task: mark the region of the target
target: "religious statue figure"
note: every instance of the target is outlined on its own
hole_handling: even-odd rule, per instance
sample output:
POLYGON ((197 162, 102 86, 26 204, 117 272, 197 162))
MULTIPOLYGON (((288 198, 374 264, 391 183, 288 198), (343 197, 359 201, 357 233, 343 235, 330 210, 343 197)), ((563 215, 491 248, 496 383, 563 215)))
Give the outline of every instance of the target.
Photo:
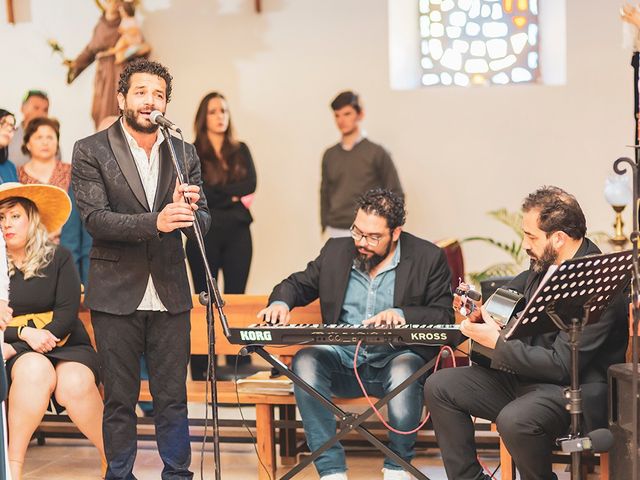
MULTIPOLYGON (((67 83, 71 84, 91 63, 96 62, 96 69, 94 83, 94 90, 91 115, 96 128, 105 117, 119 114, 116 95, 118 79, 123 67, 123 63, 137 56, 146 56, 151 48, 138 45, 135 51, 125 50, 124 54, 120 55, 108 52, 115 48, 123 34, 120 29, 122 21, 121 12, 127 4, 133 6, 133 1, 113 0, 94 0, 102 12, 101 16, 94 29, 91 39, 80 54, 73 60, 65 59, 64 64, 68 66, 67 83)), ((125 34, 130 36, 127 45, 132 40, 134 35, 141 37, 138 26, 133 18, 134 26, 138 31, 137 35, 129 31, 125 34)), ((125 23, 126 30, 131 30, 131 20, 125 23)), ((130 46, 136 46, 135 41, 130 46)))
POLYGON ((119 12, 121 19, 119 29, 120 37, 114 47, 97 54, 95 58, 102 58, 111 55, 115 55, 115 60, 116 66, 131 58, 137 56, 147 56, 150 52, 150 46, 145 42, 140 28, 135 17, 135 4, 131 1, 123 1, 119 7, 119 12))

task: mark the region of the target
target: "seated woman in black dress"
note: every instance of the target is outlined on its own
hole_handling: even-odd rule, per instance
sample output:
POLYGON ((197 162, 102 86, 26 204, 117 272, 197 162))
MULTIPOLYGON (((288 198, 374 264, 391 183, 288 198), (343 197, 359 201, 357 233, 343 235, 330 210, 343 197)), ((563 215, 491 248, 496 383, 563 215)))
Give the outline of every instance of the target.
POLYGON ((0 221, 7 250, 10 280, 9 306, 13 309, 13 319, 5 331, 5 343, 3 347, 10 383, 8 408, 9 440, 9 461, 13 479, 20 480, 26 450, 33 433, 43 418, 52 395, 57 403, 65 408, 69 416, 79 429, 97 448, 104 459, 102 431, 103 404, 97 386, 99 375, 99 364, 88 335, 77 315, 80 301, 80 280, 70 252, 63 247, 52 244, 48 239, 48 231, 56 231, 64 224, 71 210, 70 197, 61 189, 50 185, 7 183, 0 185, 0 221))

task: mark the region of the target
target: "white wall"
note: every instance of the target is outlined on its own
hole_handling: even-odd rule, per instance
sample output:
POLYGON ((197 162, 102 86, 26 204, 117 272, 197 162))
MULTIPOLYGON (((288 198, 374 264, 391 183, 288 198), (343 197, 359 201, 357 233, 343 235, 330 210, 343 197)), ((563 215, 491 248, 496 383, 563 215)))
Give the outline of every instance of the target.
MULTIPOLYGON (((263 0, 263 14, 253 12, 253 0, 146 0, 144 31, 155 49, 153 57, 169 66, 175 78, 174 98, 167 115, 188 132, 200 97, 214 88, 227 94, 239 136, 249 144, 257 164, 259 184, 253 211, 254 259, 248 292, 268 293, 273 284, 314 256, 321 245, 318 209, 320 160, 323 149, 338 140, 328 103, 338 91, 349 87, 361 92, 367 115, 364 125, 371 139, 383 144, 392 152, 408 197, 408 231, 431 239, 482 234, 509 239, 509 232, 486 217, 485 211, 504 206, 516 209, 524 195, 543 184, 557 184, 576 194, 586 213, 591 230, 610 230, 614 215, 602 196, 604 180, 617 156, 633 154, 624 146, 633 140, 631 53, 621 49, 621 29, 616 1, 567 0, 567 84, 563 86, 518 86, 477 89, 441 88, 393 92, 389 86, 388 57, 388 9, 386 0, 263 0)), ((71 86, 64 85, 65 70, 50 53, 45 39, 55 37, 72 56, 86 43, 99 13, 88 0, 31 0, 31 22, 10 27, 0 16, 0 43, 3 47, 3 70, 0 106, 19 112, 19 100, 26 88, 45 88, 52 97, 51 113, 62 121, 63 151, 69 156, 74 140, 91 133, 90 106, 93 69, 88 70, 71 86)), ((475 270, 503 257, 484 247, 470 245, 465 249, 468 267, 475 270)))

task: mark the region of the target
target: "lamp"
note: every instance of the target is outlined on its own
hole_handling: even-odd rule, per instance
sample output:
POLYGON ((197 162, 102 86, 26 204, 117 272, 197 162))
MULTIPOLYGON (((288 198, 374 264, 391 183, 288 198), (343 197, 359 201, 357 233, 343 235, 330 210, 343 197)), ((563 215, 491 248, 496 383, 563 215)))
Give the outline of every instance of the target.
POLYGON ((605 184, 604 195, 606 200, 612 207, 616 214, 614 224, 614 236, 610 238, 610 242, 613 246, 614 250, 623 250, 629 241, 627 237, 623 232, 624 223, 622 219, 622 213, 625 208, 632 200, 632 191, 630 187, 630 178, 626 175, 610 175, 606 180, 605 184))

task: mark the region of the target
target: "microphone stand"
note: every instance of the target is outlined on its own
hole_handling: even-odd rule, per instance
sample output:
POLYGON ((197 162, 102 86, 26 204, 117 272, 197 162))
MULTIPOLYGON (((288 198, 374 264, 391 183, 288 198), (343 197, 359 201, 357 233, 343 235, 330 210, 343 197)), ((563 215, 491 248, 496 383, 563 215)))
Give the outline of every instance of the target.
MULTIPOLYGON (((208 336, 208 378, 211 390, 211 407, 213 427, 214 462, 215 480, 221 480, 220 463, 220 446, 218 412, 217 377, 214 348, 215 344, 215 335, 213 305, 215 305, 225 336, 230 336, 226 316, 223 310, 224 303, 220 294, 216 281, 211 272, 204 245, 204 237, 195 211, 194 213, 195 220, 193 225, 196 239, 205 270, 207 288, 207 292, 201 292, 199 296, 200 303, 206 306, 206 312, 208 336)), ((161 126, 160 128, 168 144, 171 158, 180 184, 188 183, 188 178, 183 174, 178 162, 168 126, 161 126)), ((191 205, 190 199, 183 194, 186 203, 191 205)), ((185 171, 188 175, 186 168, 186 156, 184 157, 185 171)), ((180 129, 175 130, 181 134, 180 129)))
MULTIPOLYGON (((623 175, 627 171, 625 163, 631 168, 633 189, 633 214, 632 231, 630 235, 632 246, 632 264, 633 262, 631 287, 632 319, 632 354, 631 365, 632 373, 631 377, 632 405, 632 441, 631 450, 632 472, 632 480, 638 480, 638 385, 639 381, 638 362, 638 326, 640 319, 640 275, 638 242, 640 238, 638 219, 638 173, 639 165, 628 157, 622 157, 615 160, 613 168, 616 174, 623 175)), ((638 149, 636 145, 636 159, 638 156, 638 149)))

